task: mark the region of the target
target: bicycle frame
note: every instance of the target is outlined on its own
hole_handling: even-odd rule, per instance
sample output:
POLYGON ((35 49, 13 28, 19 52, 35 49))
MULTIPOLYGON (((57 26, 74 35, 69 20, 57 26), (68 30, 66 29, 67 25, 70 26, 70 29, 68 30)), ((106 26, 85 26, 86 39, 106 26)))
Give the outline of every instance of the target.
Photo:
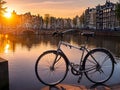
MULTIPOLYGON (((74 46, 69 43, 62 41, 60 41, 58 45, 57 51, 59 54, 59 52, 63 54, 64 54, 67 59, 67 64, 71 66, 70 67, 75 71, 78 72, 82 72, 82 73, 90 71, 94 69, 94 67, 90 68, 92 69, 85 70, 81 67, 83 67, 84 55, 86 50, 87 53, 89 53, 89 50, 85 47, 87 46, 87 42, 86 41, 84 45, 80 47, 74 46), (64 53, 61 49, 61 47, 60 49, 61 45, 65 45, 67 48, 67 46, 71 48, 69 49, 74 48, 80 50, 82 50, 82 55, 79 61, 80 61, 79 64, 79 71, 74 68, 72 64, 64 53)), ((57 61, 57 57, 59 56, 56 56, 56 57, 53 64, 53 68, 54 68, 54 64, 59 61, 60 57, 57 61)), ((90 56, 93 58, 97 65, 100 65, 98 63, 92 55, 90 56)))
MULTIPOLYGON (((67 46, 71 48, 69 49, 74 48, 80 50, 82 50, 82 56, 81 56, 79 64, 79 72, 84 72, 86 71, 82 69, 83 66, 82 65, 84 58, 85 50, 88 54, 89 50, 86 48, 86 44, 80 47, 74 46, 69 43, 62 41, 60 41, 58 45, 57 51, 59 54, 59 52, 64 54, 66 56, 63 51, 62 51, 60 47, 62 46, 60 45, 65 45, 67 48, 67 46)), ((78 71, 78 70, 75 69, 72 64, 67 57, 67 62, 69 66, 70 64, 70 68, 71 66, 77 73, 78 71)), ((58 60, 57 60, 55 59, 54 65, 58 60)), ((56 57, 57 57, 57 56, 56 55, 56 57)))

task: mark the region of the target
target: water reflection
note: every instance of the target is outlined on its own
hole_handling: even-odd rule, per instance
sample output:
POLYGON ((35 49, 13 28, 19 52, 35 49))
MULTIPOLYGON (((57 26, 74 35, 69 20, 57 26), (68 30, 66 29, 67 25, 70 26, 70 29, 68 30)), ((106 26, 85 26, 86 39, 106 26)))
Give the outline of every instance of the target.
POLYGON ((9 47, 10 49, 10 44, 8 42, 5 46, 5 48, 4 52, 7 53, 8 53, 9 47))
POLYGON ((11 42, 9 39, 7 34, 5 35, 0 34, 0 53, 7 53, 12 49, 11 42))
POLYGON ((91 86, 90 89, 91 90, 111 90, 110 86, 103 84, 95 84, 91 86))
MULTIPOLYGON (((20 36, 9 36, 9 37, 5 35, 4 36, 0 35, 0 52, 7 52, 7 50, 12 50, 14 53, 16 46, 16 44, 20 44, 22 47, 26 47, 29 51, 32 47, 39 45, 39 44, 43 44, 46 47, 49 43, 51 46, 52 47, 56 47, 56 46, 58 43, 60 39, 61 38, 54 38, 50 36, 38 36, 34 35, 20 36)), ((96 37, 96 39, 94 38, 90 39, 89 44, 88 42, 89 46, 89 47, 93 48, 98 47, 102 47, 106 48, 110 50, 118 56, 120 56, 120 38, 118 37, 96 37)), ((78 36, 74 35, 73 36, 69 35, 66 35, 64 38, 64 40, 68 42, 76 45, 80 45, 84 43, 85 38, 83 37, 78 36)))
MULTIPOLYGON (((40 36, 36 35, 32 35, 20 36, 12 36, 4 35, 0 34, 0 52, 3 53, 8 53, 8 51, 16 52, 15 51, 18 44, 21 45, 22 48, 24 48, 24 47, 28 49, 28 51, 32 50, 30 49, 37 46, 42 45, 45 47, 47 47, 49 45, 51 46, 49 47, 56 48, 57 45, 60 39, 61 38, 56 37, 58 38, 55 37, 55 38, 50 35, 38 35, 40 36)), ((92 38, 90 39, 88 44, 90 48, 101 47, 106 48, 116 55, 117 56, 119 56, 120 58, 120 37, 94 37, 96 38, 92 38)), ((79 46, 84 43, 85 39, 85 38, 78 35, 68 35, 64 36, 64 41, 66 41, 72 44, 79 46)))
POLYGON ((45 87, 40 90, 62 90, 60 89, 65 90, 61 88, 60 88, 57 86, 47 86, 49 87, 45 87))
POLYGON ((42 90, 68 90, 66 89, 71 88, 71 90, 72 90, 72 88, 75 90, 79 88, 81 90, 111 90, 111 89, 108 85, 102 84, 95 84, 89 87, 87 87, 80 85, 77 87, 75 87, 71 85, 66 85, 62 84, 64 85, 61 84, 60 85, 54 86, 46 86, 41 89, 42 90))
MULTIPOLYGON (((34 72, 34 65, 36 60, 41 53, 47 50, 54 49, 56 49, 60 39, 59 37, 53 37, 50 35, 26 35, 22 36, 4 35, 0 34, 0 57, 2 57, 8 60, 9 60, 9 72, 10 86, 10 90, 39 90, 42 85, 41 86, 39 81, 38 81, 34 72)), ((103 47, 108 49, 117 56, 119 56, 120 58, 120 37, 102 37, 96 36, 95 38, 91 38, 88 43, 89 48, 103 47)), ((79 46, 83 44, 85 40, 85 38, 78 35, 65 35, 63 39, 68 42, 75 45, 79 46)), ((71 76, 70 73, 68 78, 66 78, 66 82, 70 80, 72 80, 69 82, 73 83, 76 82, 77 77, 71 78, 72 74, 71 76)), ((76 60, 74 54, 75 54, 78 56, 80 56, 78 52, 77 54, 75 49, 72 55, 73 60, 75 61, 76 60)), ((84 79, 83 81, 86 83, 88 81, 84 79)), ((71 50, 73 50, 72 48, 71 50)))

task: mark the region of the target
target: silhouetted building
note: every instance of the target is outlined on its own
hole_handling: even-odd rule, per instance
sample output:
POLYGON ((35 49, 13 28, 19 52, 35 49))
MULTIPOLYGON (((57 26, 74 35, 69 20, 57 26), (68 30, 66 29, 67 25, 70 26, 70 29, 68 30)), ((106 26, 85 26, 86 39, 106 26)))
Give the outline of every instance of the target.
POLYGON ((100 5, 96 6, 96 29, 103 30, 113 30, 117 27, 119 26, 119 20, 118 22, 117 18, 115 14, 115 10, 116 4, 111 2, 108 0, 107 0, 105 4, 104 5, 100 5))
POLYGON ((105 30, 115 30, 120 29, 119 26, 120 28, 119 22, 120 22, 117 18, 115 10, 116 10, 116 3, 113 3, 109 1, 111 0, 106 0, 106 3, 103 5, 99 5, 95 7, 97 8, 89 8, 85 10, 84 20, 85 18, 84 22, 85 20, 84 27, 84 28, 89 29, 105 30))
POLYGON ((96 9, 95 8, 91 8, 87 7, 89 8, 85 10, 85 28, 88 29, 96 29, 96 9))

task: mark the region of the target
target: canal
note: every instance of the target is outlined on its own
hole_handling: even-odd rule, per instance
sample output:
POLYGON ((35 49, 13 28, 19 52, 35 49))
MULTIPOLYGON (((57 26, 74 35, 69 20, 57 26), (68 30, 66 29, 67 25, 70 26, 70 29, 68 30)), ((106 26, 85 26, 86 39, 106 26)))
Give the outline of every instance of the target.
MULTIPOLYGON (((37 80, 35 73, 35 63, 39 55, 43 53, 43 52, 47 50, 53 49, 55 50, 60 39, 60 38, 53 37, 50 35, 24 35, 18 36, 6 35, 2 35, 1 33, 0 38, 0 57, 1 57, 8 60, 9 64, 9 90, 40 90, 40 89, 45 86, 37 80)), ((89 50, 90 49, 100 47, 108 49, 117 59, 118 64, 115 66, 115 70, 114 74, 110 80, 105 84, 109 85, 118 84, 120 80, 117 80, 117 76, 118 78, 120 74, 119 57, 120 59, 120 37, 111 37, 95 36, 95 37, 90 39, 88 43, 89 50)), ((83 77, 80 84, 77 84, 77 82, 78 76, 74 76, 69 72, 66 79, 61 83, 73 84, 90 86, 93 85, 87 78, 83 76, 83 77)), ((85 38, 81 36, 77 35, 65 35, 64 37, 64 41, 71 43, 73 45, 80 46, 84 44, 85 38)), ((69 59, 74 60, 72 61, 77 60, 78 55, 81 55, 81 52, 78 50, 70 49, 67 47, 63 47, 64 51, 65 49, 66 55, 69 51, 69 59), (74 51, 74 55, 73 53, 74 51)))

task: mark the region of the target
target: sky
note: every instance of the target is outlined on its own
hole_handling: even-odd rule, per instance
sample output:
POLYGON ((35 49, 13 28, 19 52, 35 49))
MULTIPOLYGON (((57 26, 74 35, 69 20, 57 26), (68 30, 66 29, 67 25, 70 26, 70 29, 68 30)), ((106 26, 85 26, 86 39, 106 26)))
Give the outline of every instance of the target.
MULTIPOLYGON (((17 13, 18 14, 23 14, 27 12, 32 12, 30 13, 34 15, 41 14, 39 15, 44 16, 44 14, 50 14, 50 16, 52 16, 66 18, 70 17, 71 18, 75 17, 76 15, 80 16, 84 11, 86 8, 90 7, 92 8, 98 5, 98 4, 102 5, 107 1, 105 0, 3 0, 7 2, 5 5, 9 10, 10 11, 11 11, 15 10, 17 13)), ((114 3, 115 3, 119 1, 120 0, 109 0, 114 3)))

